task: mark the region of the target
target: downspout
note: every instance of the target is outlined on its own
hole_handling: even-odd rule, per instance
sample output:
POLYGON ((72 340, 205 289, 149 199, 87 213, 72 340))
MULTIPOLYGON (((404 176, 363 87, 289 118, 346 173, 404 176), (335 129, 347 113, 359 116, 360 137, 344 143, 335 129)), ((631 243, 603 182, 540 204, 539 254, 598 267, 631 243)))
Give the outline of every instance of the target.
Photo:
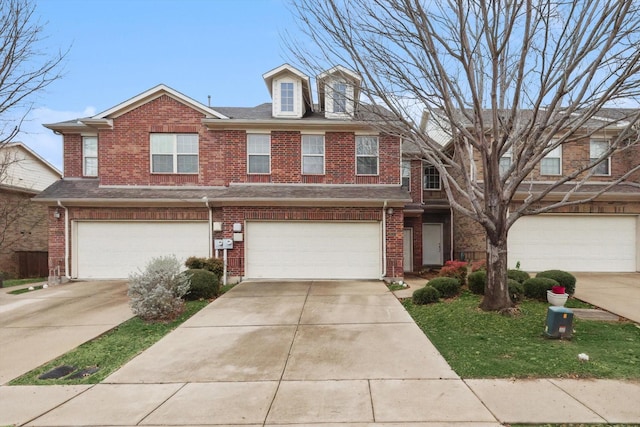
POLYGON ((453 208, 450 207, 450 256, 449 260, 454 260, 454 220, 453 215, 454 217, 454 212, 453 208))
POLYGON ((386 275, 387 264, 386 243, 386 214, 387 200, 384 200, 382 211, 382 218, 383 240, 383 245, 382 249, 383 253, 383 262, 382 275, 381 279, 383 280, 386 275))
POLYGON ((208 257, 211 258, 212 256, 212 247, 213 243, 212 234, 213 220, 212 215, 212 211, 209 204, 208 197, 203 195, 202 199, 204 202, 208 210, 208 237, 209 241, 208 250, 208 257))
POLYGON ((68 208, 62 205, 61 201, 57 199, 57 204, 59 207, 64 209, 64 213, 65 215, 64 219, 65 223, 65 233, 64 231, 65 241, 64 259, 65 267, 65 278, 70 279, 71 277, 69 269, 69 227, 68 208))

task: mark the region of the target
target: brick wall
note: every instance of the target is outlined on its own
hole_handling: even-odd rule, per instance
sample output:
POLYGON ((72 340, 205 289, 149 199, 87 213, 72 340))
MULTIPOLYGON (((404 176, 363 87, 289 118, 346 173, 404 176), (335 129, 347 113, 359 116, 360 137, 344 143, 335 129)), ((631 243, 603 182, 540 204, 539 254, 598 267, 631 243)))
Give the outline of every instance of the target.
POLYGON ((82 138, 80 134, 65 134, 63 137, 64 141, 63 146, 63 157, 64 177, 81 177, 83 172, 82 167, 82 138))

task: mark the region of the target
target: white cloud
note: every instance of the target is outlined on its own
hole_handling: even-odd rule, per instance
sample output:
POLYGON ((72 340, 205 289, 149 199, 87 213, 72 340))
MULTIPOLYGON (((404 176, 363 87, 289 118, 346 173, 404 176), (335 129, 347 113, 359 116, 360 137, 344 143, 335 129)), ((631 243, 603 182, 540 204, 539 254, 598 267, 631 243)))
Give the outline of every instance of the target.
POLYGON ((42 125, 96 115, 95 107, 88 106, 84 111, 77 112, 69 111, 57 111, 44 107, 36 108, 30 111, 25 118, 22 124, 20 132, 14 140, 22 142, 50 163, 62 171, 62 156, 63 152, 62 145, 63 140, 61 135, 57 135, 52 131, 42 125))

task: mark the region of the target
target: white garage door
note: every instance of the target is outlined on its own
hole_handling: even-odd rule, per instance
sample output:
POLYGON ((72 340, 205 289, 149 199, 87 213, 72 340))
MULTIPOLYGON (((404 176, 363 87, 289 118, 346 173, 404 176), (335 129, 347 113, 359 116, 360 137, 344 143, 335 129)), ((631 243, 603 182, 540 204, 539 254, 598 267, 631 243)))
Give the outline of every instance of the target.
POLYGON ((590 216, 568 215, 541 215, 520 218, 509 231, 508 254, 510 267, 514 267, 518 260, 521 264, 521 268, 528 271, 541 271, 549 269, 558 269, 577 272, 635 272, 637 247, 636 227, 637 216, 590 216))
POLYGON ((246 226, 246 252, 245 273, 248 278, 334 279, 366 279, 379 278, 381 274, 381 227, 379 222, 248 222, 246 226))
POLYGON ((80 278, 127 278, 130 273, 143 269, 151 258, 174 254, 181 263, 189 256, 209 256, 209 244, 208 221, 182 222, 152 222, 138 221, 134 222, 79 221, 74 223, 73 266, 74 276, 80 278))

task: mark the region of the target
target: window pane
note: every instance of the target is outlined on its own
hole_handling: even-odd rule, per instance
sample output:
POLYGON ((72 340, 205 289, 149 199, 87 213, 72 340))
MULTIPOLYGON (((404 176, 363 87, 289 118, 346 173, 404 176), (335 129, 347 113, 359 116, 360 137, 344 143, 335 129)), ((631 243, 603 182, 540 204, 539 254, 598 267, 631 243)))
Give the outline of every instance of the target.
POLYGON ((599 157, 605 153, 608 150, 609 146, 608 141, 604 141, 592 140, 590 144, 590 158, 594 159, 599 157))
POLYGON ((247 137, 247 150, 248 154, 269 154, 270 136, 262 134, 248 134, 247 137))
POLYGON ((378 171, 377 170, 377 157, 357 157, 357 174, 364 175, 377 175, 378 171))
POLYGON ((249 158, 248 173, 269 173, 269 155, 250 155, 249 158))
POLYGON ((290 112, 294 111, 294 91, 293 87, 294 87, 293 83, 281 83, 281 111, 286 112, 290 112))
MULTIPOLYGON (((609 163, 608 159, 606 159, 601 163, 599 164, 594 167, 594 174, 597 175, 609 175, 609 163)), ((592 161, 594 160, 596 159, 592 159, 592 161)))
POLYGON ((402 188, 403 188, 408 191, 410 191, 410 179, 407 177, 403 177, 402 180, 402 188))
POLYGON ((440 190, 440 176, 438 170, 433 166, 426 166, 424 172, 424 189, 431 190, 440 190))
POLYGON ((83 152, 84 156, 89 157, 97 157, 97 138, 95 137, 84 137, 83 140, 83 152))
POLYGON ((410 178, 411 170, 411 163, 408 161, 403 161, 402 164, 402 177, 405 178, 410 178))
POLYGON ((177 173, 198 173, 198 155, 177 155, 177 173))
POLYGON ((320 156, 304 156, 303 159, 303 174, 324 174, 323 168, 324 164, 324 157, 320 156))
POLYGON ((511 157, 502 157, 501 156, 499 165, 500 171, 500 173, 503 174, 508 170, 511 164, 511 157))
POLYGON ((377 137, 356 137, 356 155, 361 155, 378 156, 378 142, 377 137))
POLYGON ((172 134, 151 134, 151 150, 152 154, 172 154, 174 151, 174 144, 175 136, 172 134))
POLYGON ((347 87, 345 83, 339 82, 333 85, 333 112, 346 112, 346 91, 347 87))
POLYGON ((152 172, 157 173, 173 173, 173 155, 163 155, 154 154, 152 157, 152 172))
POLYGON ((560 158, 543 158, 541 162, 541 167, 540 167, 542 175, 560 175, 560 158))
POLYGON ((324 155, 324 137, 320 135, 302 135, 302 154, 313 154, 324 155))
POLYGON ((86 159, 85 157, 84 171, 84 175, 87 176, 97 176, 97 165, 98 167, 97 158, 95 157, 87 157, 86 159))
POLYGON ((177 134, 177 154, 198 154, 198 134, 177 134))

